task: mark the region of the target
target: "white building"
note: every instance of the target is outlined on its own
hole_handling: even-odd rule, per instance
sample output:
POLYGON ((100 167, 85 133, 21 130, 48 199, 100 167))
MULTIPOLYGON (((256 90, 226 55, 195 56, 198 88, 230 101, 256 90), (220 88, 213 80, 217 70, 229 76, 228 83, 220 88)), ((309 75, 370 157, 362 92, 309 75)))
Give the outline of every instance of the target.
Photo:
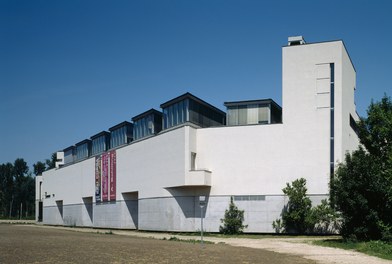
POLYGON ((199 196, 206 196, 207 202, 202 212, 206 231, 215 232, 219 230, 220 221, 232 195, 238 207, 245 210, 246 232, 273 232, 272 222, 279 217, 287 200, 282 191, 286 183, 302 177, 307 179, 308 194, 315 205, 328 196, 330 179, 337 164, 344 160, 345 153, 356 149, 359 144, 354 121, 358 120, 354 100, 356 73, 342 40, 307 44, 302 37, 291 37, 287 46, 283 47, 283 109, 270 99, 225 103, 227 114, 196 97, 188 93, 162 104, 163 113, 153 109, 132 118, 133 123, 124 122, 64 150, 64 164, 37 177, 37 219, 48 225, 67 225, 171 231, 195 231, 200 229, 200 217, 199 196))

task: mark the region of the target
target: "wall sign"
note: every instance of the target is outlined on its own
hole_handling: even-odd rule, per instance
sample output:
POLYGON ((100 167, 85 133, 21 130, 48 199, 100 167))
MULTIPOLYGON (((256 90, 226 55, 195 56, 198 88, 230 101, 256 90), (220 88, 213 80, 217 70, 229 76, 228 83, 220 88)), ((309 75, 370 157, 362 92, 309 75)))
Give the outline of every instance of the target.
POLYGON ((113 151, 106 152, 101 155, 96 157, 95 162, 95 194, 96 202, 100 202, 115 201, 116 199, 116 150, 111 150, 113 151))

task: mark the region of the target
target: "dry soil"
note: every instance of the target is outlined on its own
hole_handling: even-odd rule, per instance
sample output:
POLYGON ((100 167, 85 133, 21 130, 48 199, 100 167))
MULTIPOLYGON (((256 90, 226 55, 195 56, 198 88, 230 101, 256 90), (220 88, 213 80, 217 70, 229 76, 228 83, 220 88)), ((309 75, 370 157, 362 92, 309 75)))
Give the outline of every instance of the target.
POLYGON ((101 230, 99 232, 87 229, 82 232, 74 232, 65 228, 50 228, 28 225, 0 224, 0 263, 278 263, 294 263, 315 263, 315 261, 287 254, 278 253, 266 250, 242 247, 235 247, 225 244, 204 244, 204 246, 187 242, 172 241, 138 237, 117 235, 101 230))

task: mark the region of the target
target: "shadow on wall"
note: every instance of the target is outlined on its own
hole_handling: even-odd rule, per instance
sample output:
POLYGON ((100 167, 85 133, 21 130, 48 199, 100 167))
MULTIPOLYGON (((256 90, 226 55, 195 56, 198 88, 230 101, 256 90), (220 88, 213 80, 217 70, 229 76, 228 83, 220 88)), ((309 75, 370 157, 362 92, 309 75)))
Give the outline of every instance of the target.
POLYGON ((63 217, 63 202, 62 200, 58 200, 57 202, 56 200, 56 204, 59 211, 59 213, 62 219, 63 217))
POLYGON ((126 193, 122 193, 124 200, 131 217, 136 229, 138 229, 138 192, 128 192, 126 193))
POLYGON ((91 223, 93 223, 93 197, 83 197, 83 202, 85 206, 85 208, 87 212, 90 219, 91 223))
POLYGON ((178 204, 186 218, 200 218, 202 213, 205 217, 209 200, 210 188, 204 186, 200 187, 196 186, 189 186, 185 187, 179 187, 165 188, 171 194, 178 204), (200 196, 206 196, 205 206, 200 209, 200 196))
POLYGON ((66 226, 72 227, 76 227, 76 219, 70 216, 68 216, 64 218, 63 223, 66 226))

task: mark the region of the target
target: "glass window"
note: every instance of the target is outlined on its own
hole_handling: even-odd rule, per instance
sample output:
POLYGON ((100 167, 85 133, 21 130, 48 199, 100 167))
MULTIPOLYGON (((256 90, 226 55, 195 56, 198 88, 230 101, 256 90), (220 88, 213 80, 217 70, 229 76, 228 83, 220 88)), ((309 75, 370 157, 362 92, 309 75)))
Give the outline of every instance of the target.
POLYGON ((234 106, 236 107, 229 107, 228 109, 228 113, 227 117, 228 121, 228 125, 238 125, 238 107, 234 106))
POLYGON ((164 129, 166 129, 187 122, 191 122, 198 125, 202 127, 208 127, 216 125, 223 125, 225 122, 225 115, 220 113, 213 109, 197 101, 187 98, 174 104, 166 107, 163 111, 164 115, 164 129))
POLYGON ((268 124, 269 122, 269 107, 267 106, 263 106, 261 104, 258 110, 258 115, 259 115, 258 119, 258 123, 263 124, 268 124))
POLYGON ((257 124, 259 123, 258 116, 259 112, 258 105, 252 104, 254 105, 248 105, 247 117, 247 124, 257 124))
POLYGON ((246 125, 247 123, 247 107, 245 106, 239 106, 238 109, 238 125, 246 125))
POLYGON ((120 129, 119 138, 119 145, 121 145, 125 143, 125 137, 126 133, 125 131, 125 127, 123 127, 120 129))
POLYGON ((138 139, 139 137, 138 128, 139 130, 139 121, 135 121, 134 124, 134 135, 135 139, 138 139))
POLYGON ((184 102, 183 110, 184 112, 184 118, 185 120, 183 121, 188 122, 190 120, 189 117, 189 101, 187 98, 184 102))
POLYGON ((92 153, 90 154, 95 155, 104 152, 106 149, 106 137, 104 136, 99 136, 101 137, 94 138, 92 141, 92 153))
POLYGON ((137 133, 136 137, 137 139, 143 137, 142 128, 142 121, 140 120, 138 120, 136 124, 137 124, 136 127, 137 133))
POLYGON ((167 108, 163 109, 163 126, 165 130, 168 126, 167 127, 168 123, 167 112, 167 108))
POLYGON ((154 134, 154 124, 152 118, 152 116, 148 116, 146 119, 147 131, 147 135, 151 135, 154 134))
POLYGON ((178 123, 178 117, 177 119, 178 115, 178 104, 175 104, 171 107, 173 107, 173 126, 176 126, 178 123))
MULTIPOLYGON (((259 104, 255 103, 253 104, 242 105, 240 104, 227 106, 227 124, 232 126, 233 125, 239 125, 262 124, 270 124, 270 104, 259 104)), ((221 117, 218 115, 214 115, 215 120, 208 120, 213 124, 221 124, 221 117)))
POLYGON ((76 156, 77 160, 84 159, 82 158, 87 158, 88 156, 88 144, 83 144, 78 146, 77 147, 76 152, 77 152, 76 156))
POLYGON ((168 109, 168 127, 172 127, 173 126, 172 119, 172 106, 169 106, 168 109))
POLYGON ((182 101, 181 100, 178 104, 178 123, 184 123, 184 111, 183 106, 184 102, 182 101))
POLYGON ((162 120, 161 116, 156 116, 156 114, 152 113, 134 122, 134 135, 133 135, 135 139, 139 139, 157 133, 161 130, 162 124, 162 120), (154 123, 154 121, 155 116, 156 117, 156 121, 154 123))
POLYGON ((64 163, 66 164, 70 163, 74 161, 74 149, 72 148, 70 149, 66 151, 65 150, 64 157, 64 163))

